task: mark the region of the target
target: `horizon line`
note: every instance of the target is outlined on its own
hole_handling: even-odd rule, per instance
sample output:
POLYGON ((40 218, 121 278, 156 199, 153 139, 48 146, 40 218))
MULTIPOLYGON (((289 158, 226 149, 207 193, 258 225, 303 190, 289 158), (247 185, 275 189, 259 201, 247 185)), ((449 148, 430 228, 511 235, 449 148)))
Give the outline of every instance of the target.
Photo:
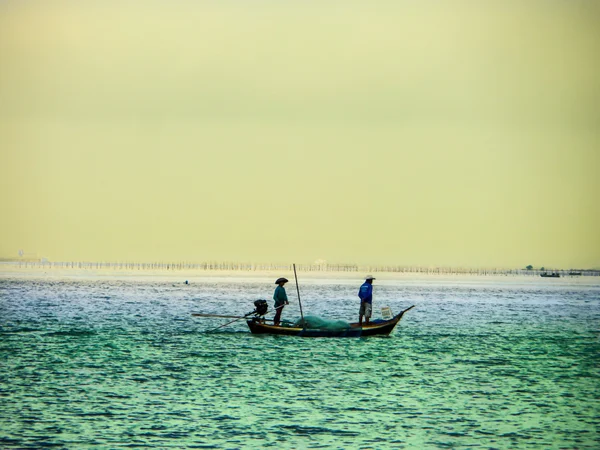
MULTIPOLYGON (((292 270, 294 263, 243 262, 217 260, 200 262, 178 261, 158 261, 152 262, 130 261, 51 261, 45 258, 0 258, 1 264, 29 265, 43 267, 94 269, 92 268, 147 270, 218 270, 240 271, 292 270)), ((600 272, 600 268, 560 268, 549 266, 534 267, 530 269, 526 267, 480 266, 423 265, 413 264, 371 264, 314 262, 316 263, 296 263, 297 269, 313 272, 321 271, 326 272, 395 272, 420 273, 427 272, 450 273, 470 273, 487 272, 510 273, 567 272, 600 272)))

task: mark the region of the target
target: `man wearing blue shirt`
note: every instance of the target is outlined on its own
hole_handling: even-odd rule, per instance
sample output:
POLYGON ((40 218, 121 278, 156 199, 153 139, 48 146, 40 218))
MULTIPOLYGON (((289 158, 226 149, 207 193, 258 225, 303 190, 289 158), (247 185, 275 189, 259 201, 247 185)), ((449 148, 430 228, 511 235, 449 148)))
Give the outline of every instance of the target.
POLYGON ((365 317, 366 325, 369 325, 370 318, 372 313, 372 298, 373 288, 372 283, 375 278, 369 275, 361 286, 359 290, 358 295, 361 300, 361 303, 359 313, 359 325, 362 326, 363 316, 365 317))

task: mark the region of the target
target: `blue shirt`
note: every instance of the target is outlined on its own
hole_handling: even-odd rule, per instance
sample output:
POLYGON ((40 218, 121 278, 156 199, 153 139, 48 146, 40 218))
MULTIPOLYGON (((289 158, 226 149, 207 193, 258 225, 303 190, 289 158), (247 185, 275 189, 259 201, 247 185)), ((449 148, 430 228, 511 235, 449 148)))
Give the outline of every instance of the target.
POLYGON ((372 303, 372 297, 373 287, 371 283, 366 282, 361 285, 361 286, 359 290, 358 295, 361 300, 361 302, 364 301, 370 304, 372 303))

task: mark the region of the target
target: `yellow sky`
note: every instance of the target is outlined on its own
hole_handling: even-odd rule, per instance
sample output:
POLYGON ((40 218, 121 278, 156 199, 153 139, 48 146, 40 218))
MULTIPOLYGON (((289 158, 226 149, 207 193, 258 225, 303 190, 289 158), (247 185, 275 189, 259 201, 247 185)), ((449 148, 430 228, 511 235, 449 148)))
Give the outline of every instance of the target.
POLYGON ((600 3, 583 1, 434 2, 274 1, 150 1, 2 1, 0 12, 0 257, 16 256, 19 249, 55 260, 132 260, 308 262, 316 260, 375 264, 521 267, 525 266, 600 267, 600 3))

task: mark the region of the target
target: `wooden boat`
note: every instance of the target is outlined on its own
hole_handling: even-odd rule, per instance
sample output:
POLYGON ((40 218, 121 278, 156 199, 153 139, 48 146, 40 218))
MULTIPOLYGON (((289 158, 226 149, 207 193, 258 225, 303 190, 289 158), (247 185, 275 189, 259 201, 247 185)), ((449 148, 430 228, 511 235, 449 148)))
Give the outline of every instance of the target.
MULTIPOLYGON (((239 320, 245 319, 252 334, 263 334, 308 337, 350 337, 385 336, 390 334, 406 312, 412 309, 414 305, 404 310, 389 320, 376 320, 364 325, 358 323, 342 324, 331 326, 330 322, 317 318, 321 322, 318 327, 314 326, 297 326, 282 321, 278 326, 266 324, 274 319, 266 319, 265 316, 268 312, 268 304, 266 300, 260 299, 254 302, 255 310, 241 317, 217 314, 193 313, 192 316, 203 317, 230 318, 234 320, 207 331, 208 333, 213 332, 239 320)), ((302 323, 306 324, 310 321, 304 317, 296 273, 295 264, 293 265, 299 304, 302 318, 302 323)))
POLYGON ((260 317, 255 317, 247 321, 248 326, 252 334, 263 334, 306 337, 354 337, 383 336, 389 335, 396 326, 406 312, 414 307, 414 305, 399 313, 391 319, 386 321, 372 321, 368 325, 356 323, 351 323, 348 328, 336 330, 324 329, 306 328, 290 326, 276 326, 265 323, 261 321, 260 317))

